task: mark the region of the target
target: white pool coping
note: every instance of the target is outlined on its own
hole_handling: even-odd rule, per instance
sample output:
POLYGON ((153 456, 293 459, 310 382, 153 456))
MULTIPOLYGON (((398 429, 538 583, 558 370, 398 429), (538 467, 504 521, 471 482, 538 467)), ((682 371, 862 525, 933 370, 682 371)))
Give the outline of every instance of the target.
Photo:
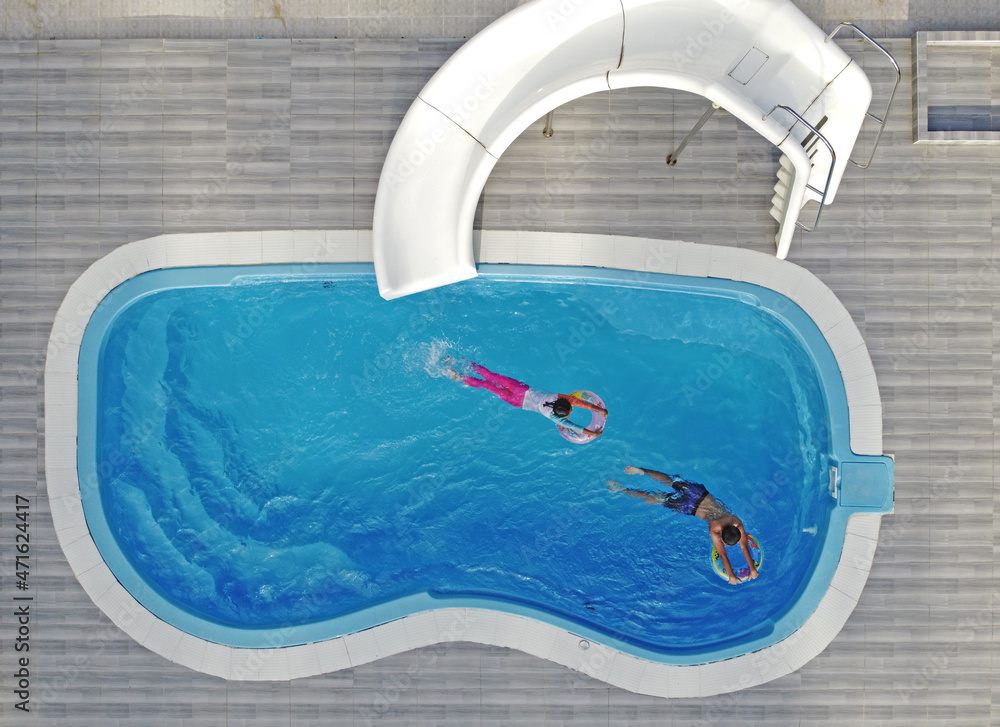
MULTIPOLYGON (((420 647, 456 640, 516 649, 549 660, 629 691, 668 698, 704 697, 750 687, 792 673, 824 650, 840 631, 856 605, 871 569, 882 516, 858 513, 850 518, 840 561, 830 587, 812 616, 796 631, 774 645, 746 655, 700 665, 677 666, 648 661, 587 640, 555 626, 521 616, 476 608, 446 608, 414 614, 361 632, 307 645, 281 646, 279 631, 273 648, 232 648, 191 636, 157 618, 136 601, 116 579, 98 551, 85 520, 77 471, 78 357, 84 330, 100 300, 117 285, 143 272, 162 268, 198 266, 372 262, 371 231, 298 230, 164 235, 127 244, 96 261, 69 289, 52 325, 45 370, 45 466, 52 517, 59 542, 76 577, 97 606, 123 631, 147 648, 173 662, 207 674, 233 680, 264 681, 296 679, 353 667, 420 647)), ((882 455, 882 408, 873 365, 862 337, 848 311, 828 287, 806 269, 765 254, 737 248, 609 235, 485 230, 475 236, 479 262, 601 267, 742 281, 776 290, 798 304, 815 322, 828 341, 843 374, 848 400, 851 450, 860 455, 882 455)))

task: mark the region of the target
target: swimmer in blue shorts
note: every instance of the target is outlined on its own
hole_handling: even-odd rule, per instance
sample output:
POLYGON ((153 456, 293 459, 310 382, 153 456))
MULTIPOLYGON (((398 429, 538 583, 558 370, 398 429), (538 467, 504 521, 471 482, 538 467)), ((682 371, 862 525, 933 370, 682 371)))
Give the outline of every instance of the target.
POLYGON ((625 473, 631 475, 643 474, 662 484, 672 486, 673 492, 655 492, 623 487, 619 482, 608 480, 609 488, 612 492, 622 492, 631 497, 640 498, 651 504, 659 504, 681 514, 699 517, 708 523, 710 536, 723 564, 730 584, 740 583, 728 559, 725 546, 739 544, 749 566, 749 579, 757 579, 758 572, 750 555, 747 536, 742 521, 729 511, 727 507, 711 495, 703 485, 686 481, 676 476, 671 476, 658 471, 631 466, 625 467, 625 473))

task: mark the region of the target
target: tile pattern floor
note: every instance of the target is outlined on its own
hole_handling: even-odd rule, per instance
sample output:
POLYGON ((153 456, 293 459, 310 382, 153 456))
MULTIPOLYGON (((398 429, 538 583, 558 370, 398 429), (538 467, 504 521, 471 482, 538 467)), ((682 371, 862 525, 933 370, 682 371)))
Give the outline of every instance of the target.
MULTIPOLYGON (((10 40, 68 38, 329 38, 469 38, 498 17, 528 0, 90 0, 81 3, 64 0, 7 0, 0 8, 0 38, 10 40)), ((855 21, 877 37, 909 37, 918 30, 971 30, 1000 28, 1000 5, 991 0, 838 0, 793 0, 815 23, 830 31, 839 21, 855 21)), ((579 5, 580 0, 566 0, 579 5)))
MULTIPOLYGON (((739 720, 746 725, 1000 725, 1000 651, 994 643, 994 557, 1000 538, 994 482, 1000 415, 997 367, 1000 299, 993 288, 1000 236, 1000 149, 910 145, 909 39, 888 43, 904 67, 904 83, 875 163, 867 172, 852 168, 818 232, 797 238, 789 257, 824 279, 851 311, 871 350, 883 400, 886 451, 897 455, 896 514, 885 519, 871 579, 846 627, 825 652, 791 676, 716 700, 666 701, 628 693, 515 651, 461 644, 419 650, 347 671, 289 683, 229 684, 167 663, 128 639, 100 614, 72 576, 52 533, 45 491, 41 372, 51 320, 69 284, 96 258, 123 243, 163 232, 368 226, 381 158, 414 93, 462 40, 202 40, 12 41, 0 44, 0 528, 4 555, 0 586, 8 607, 13 594, 14 495, 31 497, 31 715, 14 710, 14 609, 2 611, 2 724, 294 725, 331 724, 713 724, 739 720)), ((661 159, 701 113, 704 102, 684 94, 635 90, 583 98, 556 113, 554 138, 543 140, 538 122, 503 156, 486 187, 477 222, 484 227, 647 235, 768 250, 775 227, 766 210, 777 162, 775 151, 727 114, 716 114, 673 169, 661 159)), ((876 56, 849 46, 870 68, 877 94, 888 92, 876 56)), ((947 28, 947 10, 910 2, 910 19, 925 11, 947 28)), ((992 4, 977 17, 993 23, 992 4)))

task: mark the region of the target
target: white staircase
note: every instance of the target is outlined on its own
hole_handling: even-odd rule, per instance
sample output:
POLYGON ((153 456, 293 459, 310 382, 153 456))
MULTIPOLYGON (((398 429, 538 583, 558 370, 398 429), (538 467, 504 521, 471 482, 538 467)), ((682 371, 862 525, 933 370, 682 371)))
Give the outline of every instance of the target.
POLYGON ((896 79, 881 118, 868 111, 870 96, 865 98, 856 92, 864 72, 853 62, 830 81, 801 114, 789 107, 778 105, 772 111, 783 109, 785 113, 779 118, 795 117, 786 140, 799 145, 784 147, 781 157, 769 213, 779 224, 775 239, 778 257, 783 259, 787 255, 795 227, 810 231, 817 227, 824 206, 832 203, 848 162, 862 169, 869 167, 878 144, 901 77, 899 66, 887 51, 853 23, 843 22, 825 38, 828 44, 841 29, 852 28, 887 57, 895 71, 896 79), (878 130, 870 153, 866 161, 856 161, 848 156, 854 145, 860 130, 856 120, 859 115, 877 122, 878 130), (817 203, 815 218, 810 225, 799 222, 800 213, 810 201, 817 203), (835 148, 840 150, 839 160, 835 148))
MULTIPOLYGON (((771 200, 770 214, 780 225, 784 222, 788 196, 793 182, 795 171, 791 161, 786 155, 782 154, 779 160, 780 165, 777 174, 777 182, 773 187, 775 194, 771 200)), ((776 232, 775 238, 776 244, 779 238, 776 232)), ((799 214, 796 210, 796 219, 799 214)))

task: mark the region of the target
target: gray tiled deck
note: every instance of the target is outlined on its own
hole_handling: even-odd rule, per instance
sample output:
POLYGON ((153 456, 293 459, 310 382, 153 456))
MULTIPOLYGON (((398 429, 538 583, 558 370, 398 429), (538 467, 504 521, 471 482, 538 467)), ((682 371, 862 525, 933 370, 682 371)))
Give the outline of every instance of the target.
MULTIPOLYGON (((822 278, 849 308, 870 349, 883 397, 885 449, 896 455, 896 513, 886 518, 869 584, 847 626, 824 653, 791 676, 723 698, 669 702, 625 692, 515 651, 465 644, 428 648, 335 674, 287 683, 228 683, 180 668, 144 650, 107 621, 74 579, 52 532, 45 495, 41 372, 51 320, 68 286, 94 259, 125 242, 165 232, 258 229, 370 227, 376 180, 394 130, 419 87, 462 40, 98 40, 120 36, 332 36, 467 35, 515 2, 426 2, 426 15, 401 2, 399 16, 378 16, 398 3, 355 3, 341 16, 309 20, 306 3, 284 2, 284 19, 252 19, 254 3, 225 0, 221 17, 124 17, 107 1, 93 17, 67 18, 65 3, 38 0, 39 23, 23 24, 30 2, 8 1, 0 52, 0 531, 2 545, 2 724, 297 724, 721 724, 735 719, 747 725, 1000 725, 1000 650, 994 642, 994 556, 1000 544, 1000 502, 994 488, 1000 428, 997 363, 1000 322, 993 273, 1000 260, 1000 149, 910 145, 909 39, 889 42, 905 73, 900 95, 876 161, 867 173, 852 168, 818 232, 798 238, 789 257, 822 278), (32 496, 32 715, 13 710, 13 495, 32 496), (49 41, 50 36, 93 39, 49 41)), ((556 113, 556 136, 545 142, 536 123, 502 158, 487 185, 477 224, 490 228, 635 234, 769 250, 775 227, 766 210, 776 166, 775 150, 724 113, 716 115, 673 170, 661 162, 671 143, 697 119, 705 102, 674 92, 630 91, 585 98, 556 113)), ((856 6, 884 33, 903 35, 919 29, 1000 29, 1000 9, 993 3, 815 1, 799 4, 825 27, 856 6)), ((885 78, 875 56, 864 54, 874 82, 885 78)))

